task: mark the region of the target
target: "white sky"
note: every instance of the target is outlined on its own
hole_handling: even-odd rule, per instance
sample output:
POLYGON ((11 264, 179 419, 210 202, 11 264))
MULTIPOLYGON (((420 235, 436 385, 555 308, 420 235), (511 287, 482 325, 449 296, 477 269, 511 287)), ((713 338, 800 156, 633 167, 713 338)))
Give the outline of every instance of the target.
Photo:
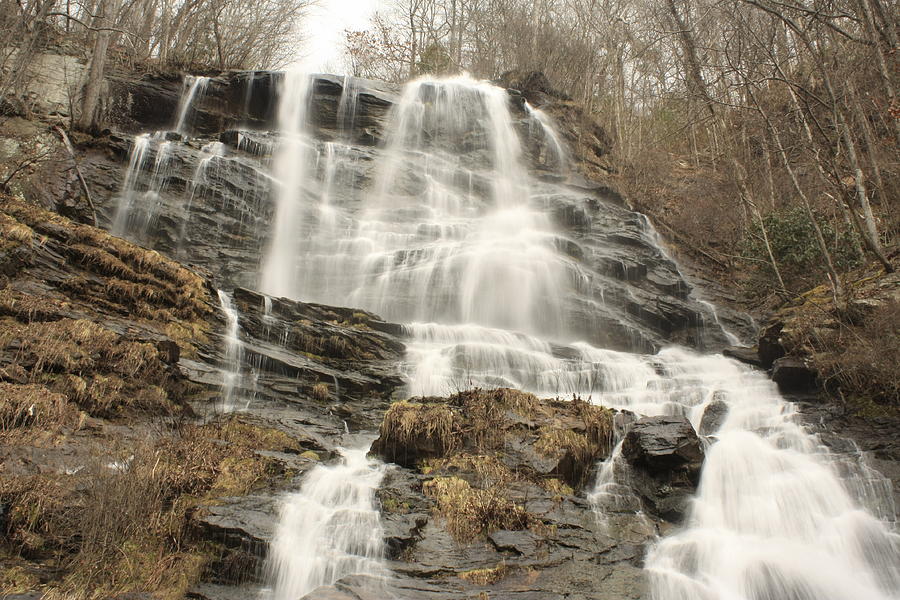
POLYGON ((344 29, 364 29, 368 27, 370 18, 375 9, 384 0, 317 0, 316 5, 311 7, 301 29, 304 41, 298 52, 297 66, 309 71, 343 74, 346 68, 343 58, 344 49, 343 34, 344 29))

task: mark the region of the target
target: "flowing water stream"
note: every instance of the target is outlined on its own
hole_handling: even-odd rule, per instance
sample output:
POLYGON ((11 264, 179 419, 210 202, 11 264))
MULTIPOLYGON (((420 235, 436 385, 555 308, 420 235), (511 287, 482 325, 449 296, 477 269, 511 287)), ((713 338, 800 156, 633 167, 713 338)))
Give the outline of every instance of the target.
MULTIPOLYGON (((409 392, 439 395, 473 386, 512 386, 544 394, 580 394, 598 403, 647 415, 684 415, 698 428, 704 409, 714 400, 725 401, 730 411, 711 444, 694 509, 684 530, 661 540, 647 558, 654 598, 661 600, 713 599, 792 600, 895 598, 900 594, 900 543, 883 516, 895 514, 876 505, 887 501, 884 478, 852 461, 839 460, 796 422, 794 411, 765 376, 724 357, 671 348, 652 354, 606 349, 593 344, 606 321, 581 319, 580 308, 605 304, 598 275, 565 249, 571 240, 548 217, 545 188, 529 179, 505 90, 465 78, 443 80, 422 79, 408 84, 393 114, 381 166, 371 191, 355 202, 341 202, 303 182, 296 165, 309 142, 297 141, 296 121, 290 120, 275 171, 282 184, 275 238, 263 276, 264 288, 312 301, 360 306, 407 325, 409 392), (291 180, 279 164, 280 159, 295 165, 291 180), (303 190, 317 200, 302 202, 303 190)), ((280 589, 310 589, 313 583, 330 583, 343 573, 376 570, 372 557, 378 542, 364 535, 377 528, 377 514, 355 491, 296 517, 313 498, 328 498, 347 483, 340 475, 356 469, 357 483, 376 485, 381 466, 365 465, 360 453, 355 461, 317 471, 285 506, 282 527, 274 545, 280 589), (334 559, 306 556, 313 544, 290 536, 326 535, 305 521, 318 510, 339 511, 353 503, 356 533, 366 538, 348 543, 345 530, 323 545, 334 559), (303 583, 283 583, 298 576, 303 583)), ((640 505, 616 479, 616 454, 601 470, 592 499, 598 511, 640 505)), ((560 162, 565 152, 545 115, 530 111, 560 162)), ((697 300, 708 324, 733 343, 734 335, 721 329, 714 305, 697 300)), ((643 224, 643 241, 668 260, 649 224, 643 224)), ((298 108, 304 89, 299 84, 285 95, 298 108)), ((339 161, 335 146, 328 146, 325 161, 339 161)), ((334 172, 328 171, 323 190, 332 189, 334 172)))
MULTIPOLYGON (((712 434, 696 500, 684 528, 664 538, 649 551, 646 562, 656 600, 843 600, 900 598, 900 546, 888 482, 857 456, 835 455, 801 426, 794 409, 763 374, 717 354, 668 346, 676 332, 696 348, 739 340, 721 324, 714 305, 693 296, 646 218, 610 203, 599 203, 565 183, 536 180, 526 168, 522 137, 537 136, 553 158, 540 158, 565 174, 567 152, 549 117, 524 104, 525 120, 513 116, 507 91, 469 78, 421 79, 408 84, 394 108, 371 181, 359 186, 359 161, 372 160, 344 138, 322 143, 307 132, 310 77, 294 73, 284 77, 278 112, 280 136, 270 173, 277 199, 258 285, 268 294, 333 305, 361 307, 403 325, 408 338, 404 370, 410 394, 440 395, 471 387, 511 386, 547 396, 578 394, 594 402, 644 415, 682 415, 699 428, 705 410, 714 400, 728 405, 727 417, 712 434)), ((340 464, 316 467, 282 504, 280 525, 271 548, 272 595, 291 600, 351 573, 385 576, 375 495, 385 467, 366 458, 366 445, 344 451, 340 464)), ((115 227, 133 224, 132 207, 137 200, 149 201, 165 187, 166 140, 146 135, 136 140, 115 227)), ((610 511, 639 510, 640 503, 622 482, 618 451, 601 467, 591 500, 600 518, 610 511)), ((346 79, 338 110, 339 130, 351 132, 357 109, 356 89, 346 79)), ((239 349, 238 320, 226 294, 219 295, 229 324, 227 363, 239 349)), ((200 184, 216 161, 229 160, 221 146, 208 146, 194 176, 200 184)), ((205 83, 196 79, 187 86, 177 129, 205 83)))

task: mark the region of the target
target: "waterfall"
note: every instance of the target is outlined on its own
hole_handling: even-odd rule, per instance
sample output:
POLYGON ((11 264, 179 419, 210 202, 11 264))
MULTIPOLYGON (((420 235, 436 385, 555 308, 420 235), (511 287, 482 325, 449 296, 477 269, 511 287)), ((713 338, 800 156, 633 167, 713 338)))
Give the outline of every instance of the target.
POLYGON ((111 230, 114 235, 123 236, 132 234, 138 237, 153 224, 160 202, 160 195, 164 190, 169 181, 173 144, 165 138, 164 132, 157 132, 151 135, 143 134, 136 136, 131 152, 122 192, 113 221, 111 230), (152 166, 147 174, 143 174, 152 157, 152 166))
MULTIPOLYGON (((525 118, 512 114, 506 91, 466 77, 415 80, 406 86, 389 119, 385 147, 370 152, 351 143, 358 91, 347 77, 337 114, 340 139, 317 142, 306 130, 311 77, 291 72, 283 78, 278 111, 280 134, 269 174, 261 165, 268 150, 266 138, 239 135, 232 155, 217 142, 204 146, 187 189, 181 244, 194 201, 220 183, 216 167, 252 153, 248 170, 273 183, 276 193, 260 276, 266 332, 276 323, 271 296, 367 309, 404 326, 408 349, 402 369, 411 395, 441 395, 467 388, 509 386, 547 396, 579 395, 595 403, 644 415, 681 415, 697 427, 711 402, 724 401, 728 416, 711 436, 697 497, 682 529, 658 540, 645 558, 655 600, 900 599, 900 546, 889 484, 857 454, 834 454, 800 424, 794 406, 781 397, 765 375, 723 357, 667 346, 671 313, 733 344, 738 337, 724 328, 713 305, 694 296, 647 218, 559 183, 560 177, 531 178, 517 131, 530 129, 564 170, 566 151, 548 116, 526 104, 525 118), (378 157, 371 184, 364 163, 378 157), (679 306, 655 312, 646 307, 659 303, 679 306)), ((350 574, 371 575, 376 582, 388 574, 382 555, 382 532, 374 496, 386 469, 361 447, 342 451, 340 463, 309 470, 298 492, 285 496, 269 562, 275 599, 292 600, 350 574)), ((151 225, 182 148, 161 132, 135 137, 112 232, 139 235, 151 225)), ((640 501, 627 486, 628 475, 620 444, 600 469, 589 499, 601 522, 611 522, 619 512, 639 512, 640 501)), ((217 294, 225 320, 222 407, 234 411, 246 387, 239 315, 229 294, 217 294)), ((188 136, 193 105, 203 96, 209 78, 186 78, 174 128, 183 138, 188 136)))
POLYGON ((175 125, 173 131, 183 136, 190 135, 191 115, 191 109, 196 102, 203 97, 209 82, 211 78, 200 76, 187 76, 184 81, 182 93, 177 111, 177 115, 175 125))
POLYGON ((667 412, 687 414, 696 427, 705 403, 697 401, 715 391, 730 409, 707 453, 696 500, 686 526, 676 534, 662 539, 650 552, 645 563, 651 575, 653 597, 658 600, 685 600, 723 598, 820 600, 881 599, 897 598, 900 593, 900 538, 886 522, 874 516, 880 513, 896 514, 882 477, 870 470, 854 468, 854 457, 844 458, 832 454, 797 423, 792 405, 779 396, 773 383, 762 374, 719 356, 690 356, 675 350, 659 355, 675 377, 692 381, 693 394, 677 387, 660 399, 670 404, 667 412), (848 470, 857 474, 855 478, 840 478, 848 470))
MULTIPOLYGON (((160 194, 164 192, 170 180, 174 146, 168 138, 166 130, 151 133, 141 133, 134 138, 130 152, 128 165, 110 231, 117 236, 141 238, 148 228, 152 226, 160 204, 160 194), (152 168, 146 171, 152 157, 152 168)), ((210 77, 186 76, 182 86, 182 92, 176 114, 176 121, 173 131, 187 137, 191 110, 195 102, 202 97, 209 83, 210 77)))
POLYGON ((318 465, 306 475, 300 491, 283 498, 279 524, 271 545, 269 563, 274 585, 271 596, 276 600, 297 600, 318 587, 331 584, 349 574, 371 575, 378 581, 387 574, 383 559, 383 532, 375 502, 375 494, 384 475, 385 465, 367 458, 367 446, 341 450, 341 463, 331 466, 318 465))
POLYGON ((547 114, 525 102, 525 108, 532 120, 532 126, 536 125, 539 130, 542 137, 552 150, 552 161, 546 160, 550 157, 542 157, 542 164, 548 164, 563 172, 567 169, 568 159, 565 147, 550 118, 547 114))
POLYGON ((298 231, 302 222, 304 201, 303 197, 308 161, 307 151, 310 141, 306 134, 306 121, 310 79, 309 74, 290 70, 284 75, 278 108, 279 144, 274 156, 273 173, 277 185, 275 213, 273 217, 273 229, 262 269, 260 287, 262 292, 278 297, 296 297, 297 257, 300 252, 298 231))
POLYGON ((222 373, 222 391, 221 410, 226 413, 232 412, 238 408, 237 402, 240 398, 239 391, 242 381, 243 346, 239 334, 240 327, 239 322, 239 314, 230 297, 227 293, 221 290, 217 290, 220 306, 226 320, 226 328, 224 334, 224 361, 222 373))

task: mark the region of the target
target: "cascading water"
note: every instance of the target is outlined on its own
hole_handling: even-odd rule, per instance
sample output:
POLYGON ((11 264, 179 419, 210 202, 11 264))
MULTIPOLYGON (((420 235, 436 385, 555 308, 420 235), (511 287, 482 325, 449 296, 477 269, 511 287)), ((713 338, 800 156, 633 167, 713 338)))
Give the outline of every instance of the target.
MULTIPOLYGON (((710 307, 693 298, 644 216, 607 206, 608 213, 588 217, 562 185, 531 181, 521 162, 522 152, 503 90, 465 78, 419 80, 408 85, 394 111, 387 144, 372 192, 361 197, 334 184, 355 150, 337 144, 316 146, 316 162, 303 149, 312 145, 302 132, 308 83, 287 83, 280 112, 287 136, 276 156, 276 176, 280 183, 274 238, 262 277, 266 291, 311 301, 363 307, 404 325, 409 338, 406 369, 411 394, 441 394, 473 386, 509 386, 551 395, 579 394, 597 403, 646 415, 683 415, 697 425, 712 400, 723 400, 730 411, 711 443, 694 510, 682 531, 660 541, 646 559, 656 600, 714 599, 795 600, 900 597, 900 545, 888 522, 895 514, 882 478, 855 459, 831 454, 798 424, 793 409, 764 376, 726 358, 671 348, 657 352, 660 336, 641 324, 652 316, 640 306, 660 299, 633 281, 651 277, 632 249, 671 267, 651 274, 654 285, 709 314, 710 307), (576 237, 563 231, 548 215, 559 214, 584 232, 603 227, 601 235, 576 237), (317 198, 318 205, 303 206, 305 197, 317 198)), ((377 513, 365 502, 351 513, 365 517, 331 539, 307 517, 339 510, 357 493, 340 492, 349 472, 377 487, 381 467, 348 456, 342 465, 314 470, 299 493, 287 501, 273 551, 278 593, 290 598, 352 572, 378 571, 369 560, 380 543, 364 535, 377 528, 377 513), (318 544, 324 557, 309 555, 318 544)), ((618 481, 615 454, 603 467, 591 498, 598 511, 636 510, 636 499, 618 481)), ((707 320, 721 330, 716 314, 707 320)))
POLYGON ((539 109, 533 107, 526 101, 525 108, 532 120, 532 126, 539 130, 551 152, 551 156, 543 156, 539 157, 539 162, 554 167, 558 170, 563 171, 567 168, 567 164, 568 160, 564 145, 549 116, 539 109))
POLYGON ((230 296, 222 290, 218 290, 217 293, 222 311, 226 320, 226 329, 224 335, 224 361, 222 373, 222 391, 221 410, 226 413, 233 412, 237 407, 237 391, 241 382, 242 370, 243 348, 239 335, 240 326, 238 312, 234 305, 230 296))
POLYGON ((761 374, 720 356, 695 356, 679 350, 666 350, 657 357, 668 375, 661 382, 682 382, 661 393, 655 405, 667 413, 686 414, 697 427, 703 409, 714 395, 728 404, 728 413, 707 453, 697 497, 685 529, 661 541, 646 558, 655 600, 717 599, 744 598, 750 600, 890 599, 900 597, 900 536, 891 531, 890 524, 872 515, 895 515, 883 476, 855 464, 855 457, 834 456, 796 422, 793 407, 779 396, 772 382, 761 374), (842 479, 839 474, 850 471, 857 476, 842 479))
POLYGON ((191 110, 195 103, 203 97, 209 84, 210 78, 202 76, 187 76, 184 81, 183 85, 184 87, 177 111, 176 122, 173 131, 181 135, 185 136, 190 134, 191 119, 192 115, 191 110))
MULTIPOLYGON (((160 196, 169 184, 174 145, 168 138, 166 131, 157 131, 151 134, 145 133, 137 135, 133 141, 127 170, 111 227, 113 235, 139 237, 153 224, 160 202, 160 196)), ((173 131, 183 136, 189 135, 191 111, 194 105, 204 94, 211 78, 188 76, 184 80, 173 131)))
POLYGON ((308 74, 296 71, 289 71, 284 74, 278 110, 279 143, 274 156, 273 175, 276 181, 276 206, 273 222, 272 235, 262 269, 260 287, 263 292, 278 297, 296 297, 297 257, 300 253, 300 237, 299 232, 304 210, 304 193, 310 140, 306 134, 307 107, 310 78, 308 74))
POLYGON ((384 475, 385 466, 366 457, 369 445, 357 448, 341 450, 342 462, 332 466, 317 465, 305 478, 300 491, 285 498, 282 504, 279 525, 271 544, 269 564, 274 584, 271 594, 274 600, 297 600, 318 587, 331 584, 349 574, 372 575, 376 587, 387 572, 383 559, 383 532, 378 511, 375 507, 375 494, 384 475))

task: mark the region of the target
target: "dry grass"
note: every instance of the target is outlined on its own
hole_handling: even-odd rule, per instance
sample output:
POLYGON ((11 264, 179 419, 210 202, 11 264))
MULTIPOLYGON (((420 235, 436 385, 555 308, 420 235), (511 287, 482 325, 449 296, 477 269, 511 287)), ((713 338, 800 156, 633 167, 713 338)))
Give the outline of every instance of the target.
POLYGON ((900 322, 900 278, 895 274, 886 275, 879 266, 870 265, 850 273, 844 281, 845 298, 836 300, 829 286, 823 285, 808 291, 779 311, 778 318, 784 325, 780 335, 781 341, 789 355, 807 357, 827 390, 841 397, 862 416, 897 416, 900 412, 900 322))
POLYGON ((95 290, 95 283, 84 278, 76 278, 68 287, 70 292, 97 298, 107 295, 131 309, 139 309, 139 315, 148 318, 177 318, 195 320, 211 313, 208 290, 202 277, 153 251, 144 249, 92 227, 74 223, 61 216, 3 195, 0 199, 0 231, 9 234, 2 237, 21 243, 32 242, 35 235, 41 235, 41 241, 65 257, 71 266, 112 280, 95 290))
POLYGON ((310 391, 310 396, 316 400, 323 402, 328 400, 330 396, 329 388, 327 384, 320 382, 313 385, 310 391))
POLYGON ((0 320, 0 346, 12 354, 12 365, 17 365, 25 372, 29 383, 42 384, 57 393, 64 394, 93 416, 113 416, 129 409, 168 414, 180 412, 184 409, 170 398, 168 387, 177 375, 170 373, 159 352, 153 344, 127 340, 116 333, 92 321, 67 319, 48 322, 36 322, 25 324, 7 318, 0 320))
POLYGON ((445 519, 447 531, 460 543, 466 543, 478 537, 501 529, 514 530, 527 529, 536 519, 522 507, 508 499, 500 486, 493 486, 487 489, 474 488, 465 480, 458 477, 438 477, 424 483, 423 490, 426 495, 434 499, 437 513, 445 519))
POLYGON ((20 245, 32 245, 35 234, 33 230, 28 226, 21 223, 12 217, 8 215, 0 213, 0 251, 7 251, 20 245))
POLYGON ((817 350, 811 355, 812 363, 826 383, 836 387, 864 416, 880 416, 888 414, 900 414, 900 332, 900 301, 889 301, 876 308, 858 324, 844 324, 833 330, 810 329, 810 345, 817 350))
POLYGON ((431 404, 415 403, 407 401, 402 401, 392 404, 383 419, 380 430, 380 437, 385 443, 396 447, 405 448, 412 447, 433 449, 433 456, 444 455, 453 449, 457 441, 454 435, 454 416, 449 406, 441 402, 431 404))
MULTIPOLYGON (((205 547, 194 544, 190 534, 190 519, 197 507, 223 497, 244 494, 262 485, 278 473, 274 462, 255 453, 256 447, 280 449, 292 443, 284 433, 231 419, 202 426, 186 426, 162 437, 149 437, 144 443, 110 452, 106 447, 96 460, 74 475, 49 474, 0 478, 0 501, 9 508, 4 546, 14 553, 55 563, 63 570, 63 577, 49 592, 49 598, 88 599, 151 591, 156 598, 181 598, 199 578, 206 562, 214 558, 205 547), (117 457, 119 467, 109 468, 110 455, 117 457)), ((15 582, 0 582, 9 590, 15 582)))
POLYGON ((62 301, 45 297, 41 297, 23 293, 7 287, 0 291, 0 316, 11 316, 22 322, 29 323, 35 321, 45 321, 56 320, 60 318, 60 313, 67 305, 62 301))
POLYGON ((492 568, 478 569, 460 572, 459 577, 477 586, 485 586, 492 585, 510 576, 515 570, 505 563, 501 563, 492 568))
POLYGON ((41 385, 20 385, 0 382, 0 434, 8 433, 15 429, 36 427, 46 431, 52 431, 65 427, 76 429, 83 424, 84 416, 64 395, 56 393, 41 385))

